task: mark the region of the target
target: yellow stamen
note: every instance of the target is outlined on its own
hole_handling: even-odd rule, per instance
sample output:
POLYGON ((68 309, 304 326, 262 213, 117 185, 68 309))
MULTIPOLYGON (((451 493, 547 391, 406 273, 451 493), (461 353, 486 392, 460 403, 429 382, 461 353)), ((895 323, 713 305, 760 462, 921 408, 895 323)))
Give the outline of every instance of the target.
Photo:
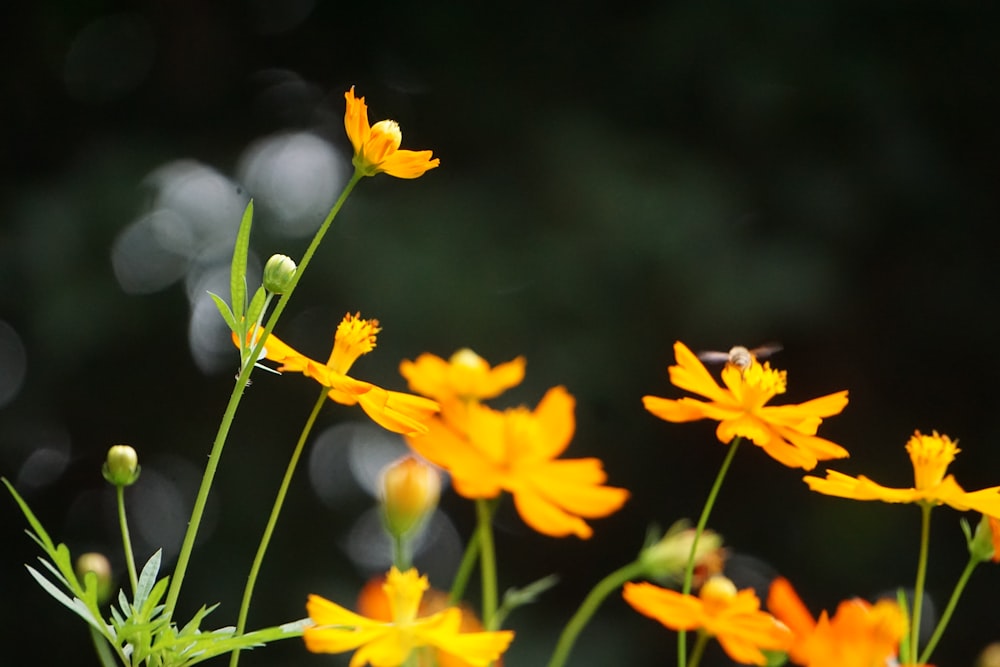
POLYGON ((939 484, 942 480, 948 467, 960 450, 957 447, 957 441, 953 441, 945 435, 939 435, 935 430, 928 436, 916 431, 906 445, 914 470, 916 489, 929 489, 939 484))
POLYGON ((378 319, 367 320, 361 319, 359 313, 352 316, 348 312, 338 327, 332 352, 327 365, 331 370, 345 375, 358 357, 371 351, 376 346, 376 335, 380 330, 378 319))

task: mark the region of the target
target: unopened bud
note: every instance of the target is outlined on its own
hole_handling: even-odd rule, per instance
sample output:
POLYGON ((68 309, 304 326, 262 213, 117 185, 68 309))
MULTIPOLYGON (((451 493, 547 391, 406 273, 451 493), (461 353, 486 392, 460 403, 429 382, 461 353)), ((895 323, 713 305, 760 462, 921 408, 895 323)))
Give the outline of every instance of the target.
POLYGON ((968 545, 970 554, 979 561, 991 560, 995 562, 1000 562, 1000 521, 983 514, 968 545))
MULTIPOLYGON (((681 580, 690 558, 696 530, 679 522, 670 528, 663 537, 643 550, 639 557, 645 568, 646 576, 659 580, 681 580)), ((716 574, 722 569, 723 554, 721 536, 710 530, 704 530, 700 536, 694 555, 694 563, 696 572, 700 571, 702 578, 716 574)))
POLYGON ((79 556, 75 563, 75 572, 78 578, 86 583, 88 573, 92 573, 96 576, 97 598, 100 603, 109 599, 112 589, 112 574, 110 562, 103 554, 96 552, 88 552, 79 556))
POLYGON ((397 538, 419 526, 436 508, 440 495, 441 481, 439 472, 429 464, 413 456, 407 456, 389 465, 382 473, 380 488, 381 492, 380 496, 386 527, 390 534, 397 538))
POLYGON ((128 486, 132 484, 138 479, 141 468, 138 463, 138 457, 136 451, 130 445, 114 445, 109 450, 101 472, 107 481, 116 486, 128 486))
POLYGON ((275 254, 268 259, 263 270, 263 285, 266 290, 278 295, 282 294, 290 288, 295 275, 297 271, 297 264, 289 257, 282 254, 275 254))

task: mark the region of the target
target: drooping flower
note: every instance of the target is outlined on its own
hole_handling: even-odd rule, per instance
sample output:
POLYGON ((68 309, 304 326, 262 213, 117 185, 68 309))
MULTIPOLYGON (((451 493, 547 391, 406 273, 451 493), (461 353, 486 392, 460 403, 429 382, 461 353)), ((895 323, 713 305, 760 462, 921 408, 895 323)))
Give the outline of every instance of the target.
POLYGON ((419 434, 428 431, 425 422, 440 409, 436 401, 406 393, 386 390, 371 383, 352 378, 347 373, 358 357, 371 351, 375 347, 376 335, 380 330, 377 319, 365 320, 348 312, 337 328, 332 351, 328 360, 325 364, 303 355, 272 334, 265 343, 264 352, 266 358, 281 364, 277 369, 282 372, 299 372, 329 389, 329 397, 336 402, 347 406, 359 404, 373 421, 390 431, 406 434, 419 434))
POLYGON ((858 500, 877 500, 890 503, 916 503, 932 505, 948 505, 960 511, 974 510, 991 517, 1000 518, 1000 485, 967 493, 955 480, 953 475, 945 475, 948 466, 959 451, 957 442, 935 432, 928 436, 916 431, 906 445, 914 471, 915 485, 910 488, 891 488, 880 485, 864 476, 853 477, 831 470, 826 470, 826 479, 807 475, 804 480, 812 490, 822 494, 858 500))
POLYGON ((768 662, 763 650, 785 651, 793 638, 789 628, 770 614, 760 609, 760 602, 752 589, 738 590, 730 580, 722 576, 715 576, 708 580, 697 597, 647 583, 625 583, 622 596, 637 611, 658 621, 666 627, 676 631, 699 630, 715 637, 733 661, 743 664, 764 665, 768 662))
POLYGON ((431 160, 432 150, 416 151, 400 149, 402 134, 398 124, 392 120, 381 120, 373 126, 369 124, 367 107, 364 97, 355 98, 353 85, 346 95, 345 129, 354 150, 353 164, 357 170, 369 177, 382 172, 398 178, 411 179, 422 176, 428 170, 439 166, 440 161, 437 157, 431 160))
POLYGON ((499 412, 478 403, 470 404, 461 431, 436 417, 428 421, 429 432, 418 438, 408 438, 410 446, 424 458, 446 469, 451 474, 455 491, 468 498, 477 499, 494 498, 504 491, 511 493, 517 510, 527 524, 543 534, 558 537, 574 534, 581 538, 591 537, 592 530, 583 519, 604 517, 618 510, 629 496, 628 490, 603 485, 607 477, 598 458, 557 459, 567 448, 575 430, 574 399, 563 387, 555 387, 547 392, 534 411, 521 407, 499 412))
POLYGON ((896 603, 890 600, 880 600, 873 605, 861 599, 843 601, 832 618, 823 610, 818 621, 813 618, 787 579, 779 577, 772 582, 767 602, 768 609, 791 629, 794 637, 788 652, 790 661, 805 667, 884 667, 896 656, 900 642, 907 632, 907 618, 896 603))
POLYGON ((684 422, 708 419, 719 421, 716 436, 725 445, 738 436, 747 438, 783 465, 811 470, 819 461, 847 457, 849 453, 843 447, 815 435, 823 418, 839 414, 848 402, 847 391, 841 391, 795 405, 766 405, 770 400, 786 391, 786 372, 772 369, 766 361, 762 366, 754 357, 746 370, 729 363, 722 371, 723 387, 718 384, 695 354, 680 341, 673 345, 677 364, 669 368, 670 381, 677 387, 704 397, 707 401, 690 398, 670 399, 653 396, 642 397, 645 408, 659 418, 673 422, 684 422))
MULTIPOLYGON (((372 579, 364 586, 358 598, 357 609, 358 613, 371 619, 381 621, 392 621, 391 601, 386 592, 385 587, 386 577, 380 576, 372 579)), ((429 646, 417 650, 416 667, 470 667, 470 663, 458 655, 452 654, 441 648, 429 646)), ((430 587, 423 593, 417 613, 419 617, 426 617, 450 608, 448 593, 430 587)), ((459 603, 457 607, 461 614, 460 631, 464 633, 480 633, 485 629, 472 609, 466 603, 459 603)), ((503 663, 502 657, 498 657, 490 667, 502 667, 503 663)))
POLYGON ((414 568, 402 573, 394 566, 387 575, 383 590, 387 599, 388 619, 368 617, 348 610, 317 595, 309 595, 307 611, 314 624, 303 632, 307 650, 317 653, 339 653, 355 650, 349 667, 398 667, 404 664, 414 650, 430 647, 461 658, 471 667, 487 667, 505 651, 513 638, 513 631, 484 632, 463 632, 461 628, 463 613, 455 606, 426 616, 420 616, 421 599, 429 586, 426 576, 420 576, 414 568))

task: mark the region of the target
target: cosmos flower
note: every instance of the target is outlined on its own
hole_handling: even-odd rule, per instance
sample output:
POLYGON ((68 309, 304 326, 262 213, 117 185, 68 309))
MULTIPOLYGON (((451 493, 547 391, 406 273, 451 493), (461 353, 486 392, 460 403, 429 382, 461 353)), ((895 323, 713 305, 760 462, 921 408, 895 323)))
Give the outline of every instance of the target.
POLYGON ((499 658, 513 639, 513 631, 484 632, 462 632, 463 613, 455 606, 425 616, 420 615, 421 601, 429 586, 426 576, 420 576, 414 568, 403 572, 393 567, 387 575, 383 588, 387 613, 379 613, 380 618, 373 618, 350 611, 317 595, 309 595, 307 606, 309 617, 315 625, 305 629, 304 638, 307 650, 317 653, 339 653, 355 650, 349 667, 401 667, 414 651, 429 646, 453 656, 459 656, 470 667, 486 667, 499 658))
POLYGON ((650 396, 642 397, 645 408, 659 418, 672 422, 684 422, 708 419, 719 421, 716 437, 725 444, 740 436, 752 441, 774 459, 787 466, 812 470, 820 460, 848 457, 848 452, 843 447, 815 435, 823 419, 841 412, 847 404, 847 391, 841 391, 798 404, 786 405, 768 405, 769 401, 786 390, 786 372, 772 369, 766 361, 762 366, 754 357, 746 370, 729 363, 722 371, 723 386, 718 385, 700 360, 681 341, 674 344, 676 365, 669 367, 670 381, 679 388, 697 394, 707 399, 703 401, 688 397, 673 399, 650 396))
POLYGON ((345 129, 354 150, 353 163, 356 169, 366 176, 371 176, 383 172, 398 178, 412 179, 422 176, 427 170, 439 167, 440 159, 431 159, 432 150, 414 151, 400 149, 402 134, 398 124, 392 120, 382 120, 373 125, 369 124, 367 108, 364 97, 355 98, 353 85, 346 95, 345 129))
POLYGON ((864 476, 853 477, 831 470, 826 471, 826 479, 807 475, 804 480, 812 490, 822 494, 858 500, 877 500, 890 503, 916 503, 934 505, 948 505, 960 511, 975 510, 990 517, 1000 518, 1000 485, 972 492, 966 492, 955 480, 953 475, 945 475, 948 466, 959 451, 956 442, 934 431, 930 436, 916 431, 906 445, 914 471, 915 485, 910 488, 891 488, 880 485, 864 476))
POLYGON ((626 489, 604 486, 607 477, 598 458, 558 459, 568 446, 575 430, 574 399, 563 387, 555 387, 547 392, 534 411, 521 407, 497 411, 478 403, 470 405, 461 431, 436 416, 428 422, 429 431, 418 438, 407 438, 411 448, 428 460, 444 468, 451 474, 454 487, 459 494, 472 499, 494 498, 504 491, 511 493, 517 510, 527 524, 543 534, 558 537, 574 534, 581 538, 590 538, 593 529, 582 519, 604 517, 618 510, 630 495, 626 489))
POLYGON ((788 652, 790 661, 805 667, 885 667, 897 655, 899 644, 907 630, 907 618, 896 603, 890 600, 880 600, 873 605, 861 599, 854 599, 841 602, 832 618, 823 610, 818 621, 813 618, 789 582, 781 576, 772 582, 767 602, 768 609, 791 629, 794 638, 788 652))
POLYGON ((622 596, 637 611, 658 621, 668 628, 678 631, 698 630, 715 637, 731 659, 742 664, 764 665, 768 662, 763 650, 786 650, 793 637, 788 627, 767 612, 760 610, 760 602, 752 588, 737 591, 734 584, 726 577, 718 575, 708 579, 697 597, 647 583, 625 583, 622 596))
POLYGON ((371 383, 355 379, 347 374, 358 357, 371 351, 375 347, 376 335, 380 330, 377 320, 365 320, 348 312, 337 328, 332 351, 326 363, 314 360, 298 352, 272 334, 265 343, 264 354, 266 358, 281 364, 277 369, 282 372, 299 372, 329 389, 328 395, 333 401, 345 405, 359 404, 374 422, 390 431, 411 435, 427 432, 426 420, 440 409, 434 400, 405 393, 386 390, 371 383))

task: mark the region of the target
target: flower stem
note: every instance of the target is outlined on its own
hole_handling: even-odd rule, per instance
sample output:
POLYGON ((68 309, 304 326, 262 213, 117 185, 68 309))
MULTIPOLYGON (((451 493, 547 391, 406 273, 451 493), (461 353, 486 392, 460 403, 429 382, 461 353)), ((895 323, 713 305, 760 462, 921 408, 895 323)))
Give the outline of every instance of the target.
POLYGON ((918 565, 914 590, 913 609, 911 623, 910 656, 918 656, 920 623, 929 549, 930 518, 931 504, 921 504, 921 533, 918 565))
MULTIPOLYGON (((715 502, 739 444, 742 440, 742 436, 737 436, 729 444, 727 453, 717 475, 704 506, 695 530, 685 571, 681 594, 687 595, 691 592, 696 554, 699 540, 706 526, 715 502)), ((686 631, 682 630, 678 633, 677 663, 679 667, 687 664, 686 631)))
POLYGON ((116 667, 118 663, 111 649, 107 639, 94 627, 88 625, 91 637, 94 643, 95 649, 99 659, 101 667, 116 667))
POLYGON ((449 594, 448 605, 453 607, 464 595, 468 581, 479 555, 480 544, 478 531, 473 534, 466 547, 464 555, 454 579, 449 594))
POLYGON ((697 667, 704 653, 706 647, 710 638, 709 634, 701 630, 698 634, 696 641, 691 654, 690 661, 686 667, 697 667))
POLYGON ((219 426, 202 479, 168 591, 164 612, 166 616, 172 617, 174 611, 207 502, 209 494, 234 417, 253 368, 266 340, 280 317, 310 261, 336 216, 351 192, 364 175, 355 171, 308 246, 287 289, 279 300, 265 328, 240 372, 219 426))
POLYGON ((482 621, 486 630, 496 629, 492 626, 498 605, 496 560, 492 529, 492 518, 496 506, 495 502, 485 499, 477 499, 476 503, 478 527, 477 526, 478 541, 480 545, 480 556, 482 591, 482 621))
MULTIPOLYGON (((304 426, 288 464, 276 497, 266 526, 248 576, 239 613, 235 636, 241 636, 245 629, 250 604, 256 581, 283 505, 300 457, 320 411, 326 402, 328 390, 324 386, 304 426)), ((240 649, 236 648, 231 654, 230 667, 236 667, 239 659, 240 649)))
POLYGON ((966 565, 954 589, 947 605, 936 627, 934 632, 919 659, 918 664, 926 664, 949 623, 961 595, 972 573, 978 564, 983 561, 973 555, 966 565))
POLYGON ((116 485, 116 497, 119 521, 123 542, 123 548, 130 582, 133 594, 135 594, 138 584, 134 555, 128 526, 124 500, 124 485, 116 485))
POLYGON ((641 575, 645 567, 639 559, 609 574, 596 585, 588 594, 578 609, 563 630, 547 667, 562 667, 567 660, 577 638, 599 607, 608 596, 627 582, 641 575))

